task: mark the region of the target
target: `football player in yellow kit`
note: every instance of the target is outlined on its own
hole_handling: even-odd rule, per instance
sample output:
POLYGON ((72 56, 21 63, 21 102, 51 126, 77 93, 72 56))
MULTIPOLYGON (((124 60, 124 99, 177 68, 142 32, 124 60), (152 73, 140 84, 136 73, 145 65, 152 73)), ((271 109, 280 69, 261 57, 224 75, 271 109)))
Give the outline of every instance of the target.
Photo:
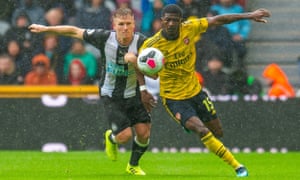
POLYGON ((222 127, 213 104, 208 95, 202 89, 195 74, 195 64, 196 58, 195 39, 207 30, 208 26, 212 26, 221 25, 243 19, 250 19, 258 22, 267 23, 265 17, 270 17, 270 12, 265 9, 259 9, 255 11, 247 13, 221 15, 212 17, 200 18, 187 21, 183 21, 182 16, 182 11, 178 5, 171 4, 164 7, 162 11, 162 30, 146 40, 140 50, 149 47, 153 47, 159 49, 164 55, 165 64, 163 68, 158 74, 160 81, 160 94, 163 103, 168 113, 188 131, 195 133, 206 147, 208 149, 233 167, 238 177, 244 177, 248 176, 248 171, 244 165, 237 161, 233 155, 223 144, 218 138, 223 136, 222 127))

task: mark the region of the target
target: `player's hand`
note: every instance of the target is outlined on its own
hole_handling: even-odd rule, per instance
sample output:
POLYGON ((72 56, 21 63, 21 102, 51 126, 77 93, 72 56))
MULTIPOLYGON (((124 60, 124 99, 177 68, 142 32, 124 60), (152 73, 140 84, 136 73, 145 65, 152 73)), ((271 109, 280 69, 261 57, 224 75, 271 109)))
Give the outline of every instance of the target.
POLYGON ((45 32, 46 30, 46 26, 37 24, 33 24, 28 27, 28 28, 31 32, 38 33, 45 32))
POLYGON ((146 90, 142 91, 141 92, 141 98, 142 102, 144 105, 144 106, 148 112, 152 112, 150 111, 156 106, 157 102, 154 98, 152 94, 151 94, 146 90))
POLYGON ((124 61, 127 63, 130 63, 128 62, 135 64, 137 63, 137 57, 134 53, 130 52, 126 53, 124 57, 124 61))
POLYGON ((253 20, 257 22, 267 23, 267 20, 263 18, 268 17, 272 16, 271 15, 270 11, 266 9, 261 8, 261 9, 256 10, 251 13, 252 17, 253 20))

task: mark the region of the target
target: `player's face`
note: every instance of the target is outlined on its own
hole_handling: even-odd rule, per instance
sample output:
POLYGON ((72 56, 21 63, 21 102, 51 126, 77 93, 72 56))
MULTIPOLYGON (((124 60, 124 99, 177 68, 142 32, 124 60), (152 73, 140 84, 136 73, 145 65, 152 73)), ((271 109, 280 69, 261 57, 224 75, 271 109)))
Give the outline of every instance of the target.
POLYGON ((125 45, 129 45, 129 44, 131 41, 132 40, 135 27, 135 24, 134 17, 130 15, 124 15, 126 16, 122 16, 114 17, 113 20, 113 28, 116 32, 117 36, 117 38, 120 44, 125 45))
POLYGON ((166 13, 162 18, 162 27, 164 32, 168 37, 169 38, 173 39, 178 37, 179 33, 180 26, 181 22, 181 17, 178 16, 178 14, 170 13, 166 13))

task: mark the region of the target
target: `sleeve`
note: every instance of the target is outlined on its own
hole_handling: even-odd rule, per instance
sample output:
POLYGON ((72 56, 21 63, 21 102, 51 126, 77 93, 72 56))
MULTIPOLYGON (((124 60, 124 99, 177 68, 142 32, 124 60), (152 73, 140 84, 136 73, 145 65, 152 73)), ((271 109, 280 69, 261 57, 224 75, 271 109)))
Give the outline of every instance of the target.
POLYGON ((108 38, 110 34, 110 31, 102 29, 86 29, 84 32, 83 37, 84 41, 91 44, 96 47, 96 48, 101 49, 101 47, 103 47, 105 42, 108 38))
POLYGON ((193 33, 193 36, 197 36, 202 33, 206 32, 206 31, 208 27, 208 22, 207 18, 199 18, 195 19, 192 19, 184 22, 183 25, 184 26, 188 29, 189 33, 193 33))
POLYGON ((140 33, 139 34, 139 38, 137 44, 138 53, 139 51, 142 47, 144 43, 144 41, 148 38, 146 36, 140 33))
POLYGON ((197 30, 198 28, 198 34, 201 33, 199 34, 206 32, 208 27, 208 22, 207 18, 202 18, 198 19, 199 24, 198 22, 197 26, 198 24, 197 30))

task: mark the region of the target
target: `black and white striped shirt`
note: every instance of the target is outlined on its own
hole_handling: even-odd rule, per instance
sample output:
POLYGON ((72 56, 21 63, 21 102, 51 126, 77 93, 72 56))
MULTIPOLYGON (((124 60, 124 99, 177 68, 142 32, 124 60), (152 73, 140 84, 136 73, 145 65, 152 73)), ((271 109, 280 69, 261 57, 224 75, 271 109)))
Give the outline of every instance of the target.
POLYGON ((146 38, 145 36, 139 33, 134 33, 132 43, 128 46, 121 46, 118 42, 116 36, 116 32, 107 30, 99 29, 86 29, 83 37, 85 41, 91 44, 100 50, 101 54, 101 58, 103 66, 101 72, 103 72, 101 78, 101 96, 107 96, 117 98, 128 98, 132 97, 136 95, 137 87, 137 79, 135 71, 133 64, 124 62, 124 55, 128 52, 132 52, 137 54, 139 49, 146 38))

